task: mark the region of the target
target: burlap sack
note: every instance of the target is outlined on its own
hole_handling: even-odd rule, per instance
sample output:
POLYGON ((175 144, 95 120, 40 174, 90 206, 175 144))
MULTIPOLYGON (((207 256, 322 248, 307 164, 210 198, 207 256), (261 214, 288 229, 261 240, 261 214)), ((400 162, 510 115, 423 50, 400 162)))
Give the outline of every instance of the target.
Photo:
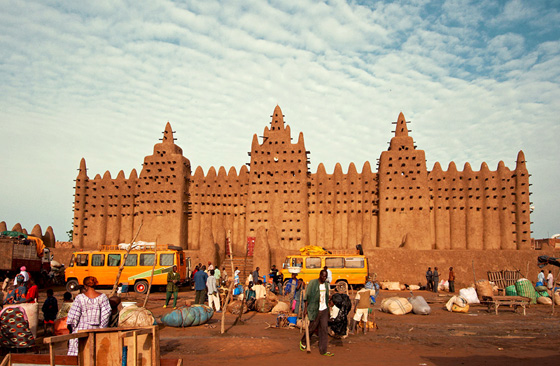
POLYGON ((122 309, 119 314, 119 327, 143 327, 150 326, 154 324, 154 317, 152 313, 148 310, 142 307, 138 307, 135 305, 131 305, 122 309))
POLYGON ((275 314, 282 313, 287 313, 290 311, 290 307, 288 303, 280 301, 272 308, 271 313, 275 314))
POLYGON ((261 298, 256 300, 255 305, 255 310, 258 312, 262 313, 266 313, 270 312, 273 307, 274 307, 275 303, 273 303, 266 298, 261 298))
POLYGON ((493 288, 489 281, 484 279, 476 281, 476 290, 479 300, 482 300, 483 297, 486 296, 490 297, 493 296, 493 288))
MULTIPOLYGON (((234 301, 228 305, 227 309, 230 313, 235 315, 239 315, 241 307, 242 301, 238 300, 234 301)), ((247 306, 248 305, 244 304, 243 311, 243 313, 246 313, 248 311, 247 306)))

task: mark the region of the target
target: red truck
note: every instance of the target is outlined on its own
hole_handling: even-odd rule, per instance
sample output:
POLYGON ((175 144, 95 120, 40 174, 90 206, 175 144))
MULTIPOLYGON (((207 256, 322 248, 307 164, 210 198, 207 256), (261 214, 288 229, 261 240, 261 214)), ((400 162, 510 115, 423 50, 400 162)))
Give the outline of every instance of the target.
POLYGON ((0 250, 2 254, 0 257, 0 275, 4 278, 8 272, 11 279, 19 273, 22 266, 25 266, 27 271, 34 279, 39 286, 43 285, 47 275, 51 269, 50 262, 52 258, 49 249, 45 247, 41 239, 30 235, 21 234, 16 236, 11 232, 2 232, 0 235, 0 250), (9 237, 7 233, 11 233, 9 237))

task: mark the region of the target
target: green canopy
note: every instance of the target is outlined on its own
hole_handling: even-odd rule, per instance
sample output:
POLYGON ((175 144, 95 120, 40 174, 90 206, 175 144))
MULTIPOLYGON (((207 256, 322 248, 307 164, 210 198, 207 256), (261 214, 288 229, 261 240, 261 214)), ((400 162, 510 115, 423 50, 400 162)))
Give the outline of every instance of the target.
POLYGON ((18 237, 22 236, 25 238, 27 238, 28 235, 20 232, 14 231, 4 231, 0 233, 0 235, 5 236, 14 237, 18 237))

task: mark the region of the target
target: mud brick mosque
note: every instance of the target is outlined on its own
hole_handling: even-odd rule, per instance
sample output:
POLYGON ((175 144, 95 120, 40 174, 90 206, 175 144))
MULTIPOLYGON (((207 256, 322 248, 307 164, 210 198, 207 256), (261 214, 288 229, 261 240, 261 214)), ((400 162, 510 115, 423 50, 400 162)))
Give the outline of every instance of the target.
POLYGON ((403 113, 399 115, 389 148, 381 154, 376 172, 367 161, 359 172, 352 162, 345 173, 339 163, 332 174, 327 173, 323 164, 319 164, 316 172, 309 172, 309 156, 302 132, 293 144, 290 127, 286 125, 280 107, 275 106, 270 127, 265 127, 262 142, 254 134, 251 145, 250 163, 237 170, 211 167, 205 174, 201 166, 192 171, 191 164, 175 141, 170 123, 166 124, 162 141, 154 145, 153 154, 145 157, 140 175, 133 169, 127 178, 122 170, 114 179, 109 172, 88 178, 85 159, 81 160, 75 187, 74 222, 74 245, 78 248, 97 248, 103 244, 130 243, 138 231, 138 240, 177 245, 203 258, 224 259, 226 236, 231 239, 234 255, 244 257, 248 242, 254 242, 254 255, 262 263, 279 262, 280 256, 310 244, 332 249, 353 249, 361 243, 366 253, 380 249, 427 250, 530 250, 530 221, 529 176, 522 150, 518 154, 515 168, 511 170, 501 161, 493 172, 484 162, 477 172, 466 162, 461 172, 452 161, 444 171, 438 162, 428 171, 424 150, 416 149, 403 113))

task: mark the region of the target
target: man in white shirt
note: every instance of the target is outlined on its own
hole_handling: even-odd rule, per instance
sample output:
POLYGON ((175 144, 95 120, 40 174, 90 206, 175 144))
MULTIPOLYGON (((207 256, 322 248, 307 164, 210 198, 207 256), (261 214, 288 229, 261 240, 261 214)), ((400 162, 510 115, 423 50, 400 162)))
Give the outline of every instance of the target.
POLYGON ((549 270, 549 272, 547 276, 547 287, 550 291, 551 290, 553 289, 554 279, 553 275, 551 270, 549 270))
POLYGON ((329 266, 324 266, 324 268, 323 269, 327 271, 327 280, 326 280, 331 286, 332 284, 332 271, 327 267, 329 266))
POLYGON ((214 269, 211 269, 208 277, 206 282, 208 294, 208 304, 212 309, 212 304, 214 304, 216 311, 216 312, 220 312, 220 301, 217 289, 215 276, 214 269))
POLYGON ((544 286, 545 281, 545 277, 544 270, 541 270, 538 275, 537 282, 541 282, 544 286))
POLYGON ((252 287, 255 292, 255 297, 258 301, 259 298, 265 298, 266 296, 266 289, 264 285, 263 284, 262 280, 258 280, 258 283, 252 287))

